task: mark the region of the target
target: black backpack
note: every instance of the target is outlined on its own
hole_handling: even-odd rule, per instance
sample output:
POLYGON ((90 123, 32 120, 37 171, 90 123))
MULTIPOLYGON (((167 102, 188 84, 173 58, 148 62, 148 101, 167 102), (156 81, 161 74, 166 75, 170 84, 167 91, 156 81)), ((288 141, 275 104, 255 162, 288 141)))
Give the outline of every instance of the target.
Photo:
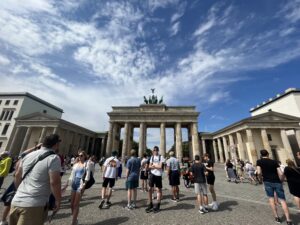
POLYGON ((11 173, 15 171, 15 162, 13 159, 10 167, 9 172, 10 173, 11 173))

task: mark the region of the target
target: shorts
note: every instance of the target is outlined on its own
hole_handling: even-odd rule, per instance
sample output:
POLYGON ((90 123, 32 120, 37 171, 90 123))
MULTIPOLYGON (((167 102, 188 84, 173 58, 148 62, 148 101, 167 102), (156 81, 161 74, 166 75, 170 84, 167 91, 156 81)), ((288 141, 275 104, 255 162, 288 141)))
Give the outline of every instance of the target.
POLYGON ((19 224, 26 225, 33 225, 31 224, 38 225, 43 225, 45 220, 46 220, 48 212, 47 207, 43 206, 35 207, 20 207, 14 206, 12 205, 10 212, 9 219, 10 223, 8 224, 15 225, 19 224))
POLYGON ((134 180, 130 181, 127 180, 125 184, 127 190, 130 189, 131 190, 132 189, 136 189, 139 185, 139 181, 138 180, 134 180))
POLYGON ((162 187, 162 176, 157 176, 151 173, 149 175, 149 187, 153 188, 154 186, 161 189, 162 187))
POLYGON ((173 186, 177 186, 180 185, 180 175, 178 170, 173 170, 175 171, 170 171, 169 178, 169 185, 173 186))
POLYGON ((147 180, 148 178, 148 172, 146 171, 141 171, 140 175, 140 179, 143 180, 147 180))
POLYGON ((207 176, 207 184, 212 185, 214 185, 215 181, 215 176, 213 175, 209 175, 211 176, 207 176))
POLYGON ((81 182, 81 178, 75 177, 73 181, 71 186, 72 190, 72 192, 81 192, 80 186, 81 182))
POLYGON ((195 193, 195 194, 199 195, 200 194, 207 195, 207 187, 206 183, 194 183, 195 193))
POLYGON ((276 193, 278 198, 282 200, 285 200, 285 194, 283 188, 282 183, 276 183, 268 182, 264 182, 264 186, 266 193, 266 195, 270 198, 274 198, 274 192, 276 193))
POLYGON ((115 179, 113 178, 104 178, 104 180, 102 186, 103 187, 105 187, 105 189, 108 185, 109 183, 109 187, 112 188, 114 187, 115 183, 115 179))

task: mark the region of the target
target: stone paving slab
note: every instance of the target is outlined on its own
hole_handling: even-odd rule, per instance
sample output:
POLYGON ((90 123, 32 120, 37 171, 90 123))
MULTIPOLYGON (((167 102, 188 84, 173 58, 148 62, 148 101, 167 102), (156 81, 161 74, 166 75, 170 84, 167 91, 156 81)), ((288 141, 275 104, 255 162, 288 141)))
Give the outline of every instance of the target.
MULTIPOLYGON (((160 212, 156 214, 152 213, 149 214, 145 213, 145 209, 147 201, 147 195, 139 190, 138 193, 138 200, 137 204, 138 208, 130 211, 123 208, 127 203, 126 191, 124 187, 125 179, 118 179, 111 199, 112 205, 109 209, 98 209, 101 186, 99 171, 95 175, 96 183, 91 189, 87 190, 80 204, 79 224, 101 225, 108 224, 115 225, 122 224, 135 225, 133 224, 144 225, 152 225, 163 224, 167 225, 198 224, 225 225, 238 224, 275 224, 270 207, 268 206, 262 185, 255 186, 247 183, 242 184, 228 183, 225 178, 225 173, 222 165, 216 165, 216 189, 220 206, 217 212, 212 211, 206 214, 199 214, 196 206, 195 195, 192 188, 187 189, 181 183, 181 201, 177 203, 170 201, 171 195, 166 177, 164 179, 163 199, 160 212)), ((70 191, 67 190, 63 198, 62 207, 53 220, 52 224, 59 224, 66 225, 71 223, 71 216, 69 198, 70 191)), ((292 202, 291 196, 288 193, 287 198, 290 206, 292 218, 296 224, 300 224, 300 214, 297 210, 292 202)), ((12 178, 5 179, 4 187, 6 187, 12 178)), ((68 171, 67 175, 63 177, 63 182, 65 182, 70 171, 68 171)), ((279 209, 280 215, 283 215, 282 209, 279 209)), ((2 213, 2 204, 0 207, 0 213, 2 213)))

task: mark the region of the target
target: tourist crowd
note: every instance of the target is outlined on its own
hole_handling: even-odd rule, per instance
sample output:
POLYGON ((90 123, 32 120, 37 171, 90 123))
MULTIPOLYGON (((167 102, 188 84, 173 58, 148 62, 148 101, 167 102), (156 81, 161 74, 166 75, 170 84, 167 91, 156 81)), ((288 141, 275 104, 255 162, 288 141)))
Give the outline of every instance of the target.
MULTIPOLYGON (((18 225, 42 225, 47 219, 50 223, 60 207, 62 193, 66 191, 67 187, 71 186, 70 207, 73 218, 69 221, 73 225, 78 224, 78 219, 80 202, 84 192, 96 182, 94 178, 96 158, 92 156, 88 156, 85 151, 79 150, 77 156, 71 157, 60 157, 59 152, 60 138, 56 133, 46 137, 42 143, 22 152, 15 164, 7 151, 0 155, 0 187, 8 173, 15 169, 14 180, 2 195, 1 199, 4 203, 4 207, 1 224, 18 225), (62 186, 61 178, 64 174, 64 168, 71 168, 71 173, 66 184, 62 186), (52 214, 48 216, 48 209, 52 210, 52 214)), ((171 188, 171 201, 180 202, 180 192, 179 188, 181 175, 183 177, 185 186, 189 187, 193 184, 199 214, 207 213, 211 210, 217 211, 219 206, 214 186, 215 182, 214 163, 210 158, 210 154, 196 155, 192 161, 184 159, 181 163, 175 156, 174 152, 170 150, 168 160, 159 154, 159 148, 154 146, 151 157, 144 154, 143 158, 138 158, 135 150, 131 150, 125 164, 126 169, 125 173, 127 196, 127 204, 123 207, 128 210, 134 210, 137 206, 137 189, 141 180, 141 192, 147 192, 148 202, 145 209, 145 213, 158 213, 161 209, 163 178, 163 173, 166 172, 171 188), (210 205, 208 198, 208 189, 212 198, 210 205)), ((260 150, 261 157, 256 163, 256 168, 249 162, 238 159, 226 161, 225 166, 227 181, 238 183, 248 180, 254 184, 263 183, 276 221, 281 222, 276 206, 276 202, 280 201, 288 225, 293 224, 290 217, 282 182, 286 179, 291 194, 294 196, 297 207, 300 211, 300 170, 292 160, 287 160, 287 165, 284 169, 278 162, 269 158, 268 150, 260 150)), ((108 208, 112 205, 111 200, 113 189, 118 178, 122 178, 122 161, 118 156, 118 151, 113 151, 111 157, 99 159, 102 176, 102 187, 99 205, 99 209, 108 208)), ((300 160, 300 151, 296 155, 300 160)))

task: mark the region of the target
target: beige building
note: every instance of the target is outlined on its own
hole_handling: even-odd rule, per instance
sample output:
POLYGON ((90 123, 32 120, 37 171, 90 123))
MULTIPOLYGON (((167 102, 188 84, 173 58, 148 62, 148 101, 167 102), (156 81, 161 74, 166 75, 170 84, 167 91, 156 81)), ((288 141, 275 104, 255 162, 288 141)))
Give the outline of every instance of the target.
POLYGON ((61 118, 63 110, 27 92, 21 93, 0 93, 0 150, 8 150, 9 140, 15 126, 15 118, 37 112, 43 113, 57 118, 61 118))
POLYGON ((1 109, 0 107, 1 122, 0 131, 2 132, 0 138, 2 145, 1 149, 10 151, 13 156, 17 155, 22 151, 41 142, 45 136, 54 133, 58 133, 62 140, 60 147, 60 153, 66 155, 77 154, 78 149, 83 149, 89 154, 93 154, 99 157, 104 156, 107 137, 107 132, 97 133, 62 119, 61 118, 63 110, 35 96, 28 93, 2 93, 0 96, 1 109))
POLYGON ((300 145, 300 90, 294 89, 288 89, 283 95, 277 95, 277 97, 268 101, 257 107, 250 110, 252 116, 235 123, 213 133, 200 133, 201 139, 201 146, 202 152, 210 152, 214 157, 215 161, 222 163, 228 159, 241 158, 239 159, 248 160, 255 164, 260 154, 259 152, 262 148, 268 150, 271 157, 282 162, 284 165, 287 158, 295 160, 297 151, 299 151, 300 145))

